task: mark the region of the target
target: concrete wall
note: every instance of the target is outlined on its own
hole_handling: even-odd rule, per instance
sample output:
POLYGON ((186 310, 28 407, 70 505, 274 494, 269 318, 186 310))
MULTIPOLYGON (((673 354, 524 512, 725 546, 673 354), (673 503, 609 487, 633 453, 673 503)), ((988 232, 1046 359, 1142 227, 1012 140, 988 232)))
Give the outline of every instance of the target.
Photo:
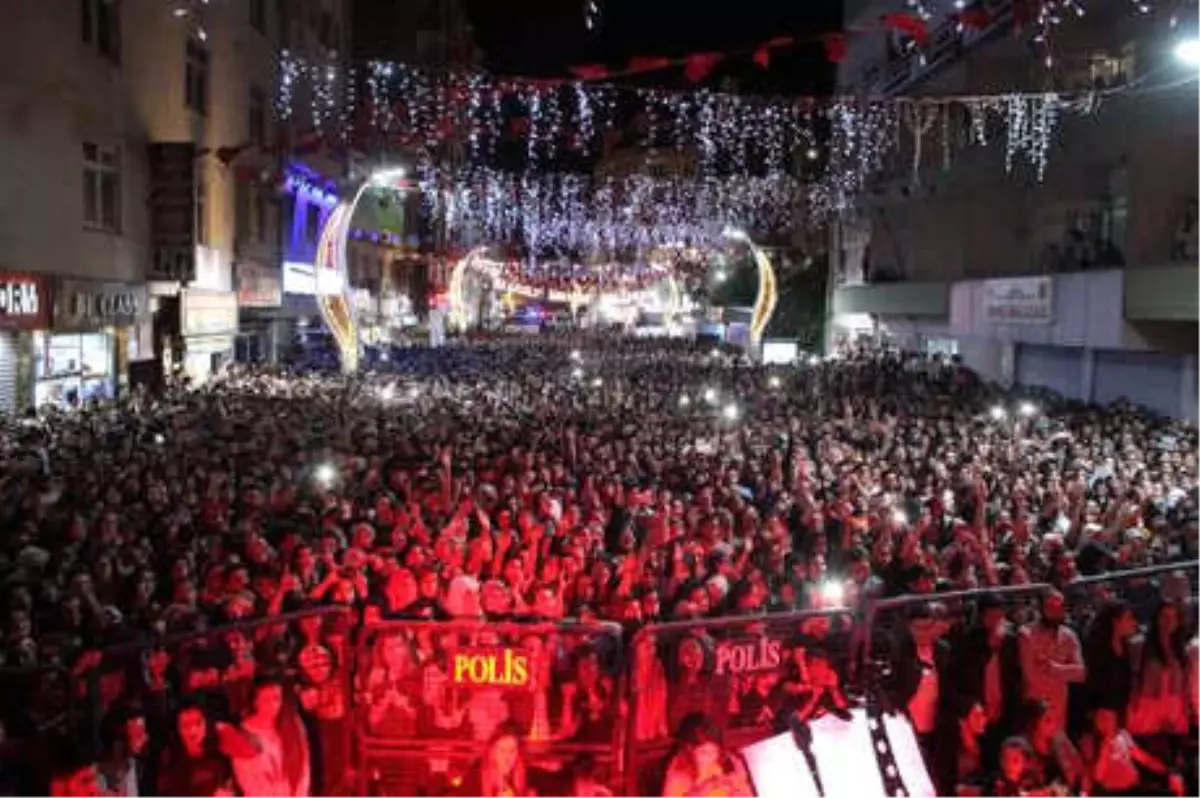
MULTIPOLYGON (((234 147, 248 143, 250 87, 261 89, 267 102, 267 141, 275 140, 271 109, 276 90, 275 64, 279 35, 276 2, 265 2, 269 27, 264 35, 250 25, 248 2, 213 3, 203 7, 195 23, 204 28, 211 54, 208 114, 201 116, 187 109, 184 100, 185 45, 192 19, 175 17, 173 5, 156 0, 121 0, 120 59, 114 64, 82 39, 81 0, 8 0, 0 30, 0 267, 87 277, 139 281, 144 279, 149 251, 146 154, 150 142, 195 141, 199 147, 234 147), (122 226, 116 234, 82 229, 84 141, 120 149, 122 226)), ((197 161, 207 185, 207 249, 201 252, 199 269, 206 287, 228 286, 238 230, 235 171, 210 155, 197 161)), ((333 15, 345 36, 346 0, 287 0, 299 52, 312 51, 311 23, 322 11, 333 15)), ((278 263, 278 232, 250 248, 245 253, 269 264, 278 263)), ((266 168, 276 165, 273 156, 260 163, 266 168)))
MULTIPOLYGON (((889 172, 877 194, 863 198, 870 233, 866 273, 892 272, 911 280, 942 280, 1058 271, 1051 248, 1063 246, 1077 216, 1118 218, 1115 244, 1127 266, 1168 263, 1180 225, 1188 211, 1187 200, 1196 197, 1198 96, 1190 82, 1168 91, 1112 93, 1092 115, 1064 114, 1052 147, 1044 183, 1024 164, 1005 174, 1004 126, 996 116, 987 146, 959 149, 957 132, 966 121, 953 119, 951 168, 943 169, 940 130, 931 131, 924 142, 924 163, 919 186, 912 184, 912 139, 903 135, 889 172)), ((1142 19, 1125 3, 1093 4, 1084 20, 1065 21, 1054 36, 1059 61, 1048 71, 1023 39, 1006 29, 902 90, 907 94, 1001 93, 1017 89, 1042 90, 1050 86, 1078 88, 1090 55, 1132 53, 1132 79, 1148 76, 1150 83, 1163 84, 1186 77, 1185 68, 1170 61, 1176 35, 1151 16, 1142 19)), ((851 36, 848 58, 838 72, 844 87, 853 87, 874 63, 887 63, 888 34, 877 32, 851 36)), ((858 10, 856 19, 862 23, 894 9, 895 4, 877 3, 858 10)))
POLYGON ((33 271, 100 279, 141 281, 148 253, 144 141, 135 108, 127 101, 120 68, 83 41, 79 0, 14 0, 6 4, 0 31, 0 269, 33 271), (83 228, 83 142, 118 148, 121 165, 120 231, 115 233, 90 231, 83 228))

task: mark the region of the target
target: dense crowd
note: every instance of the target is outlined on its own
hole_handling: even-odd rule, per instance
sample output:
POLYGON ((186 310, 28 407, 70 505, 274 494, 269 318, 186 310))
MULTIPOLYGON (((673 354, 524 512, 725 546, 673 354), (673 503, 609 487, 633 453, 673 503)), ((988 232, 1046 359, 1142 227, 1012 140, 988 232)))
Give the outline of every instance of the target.
POLYGON ((1004 393, 949 361, 871 352, 790 368, 762 368, 733 353, 691 343, 541 336, 437 350, 411 350, 356 378, 233 371, 203 386, 6 421, 0 491, 4 671, 32 674, 6 702, 0 780, 10 792, 37 789, 26 745, 72 700, 99 701, 101 747, 54 766, 58 794, 347 795, 349 704, 365 706, 365 728, 381 736, 477 739, 486 751, 460 787, 483 795, 598 794, 601 768, 588 759, 555 769, 526 759, 529 740, 610 741, 619 713, 616 646, 521 633, 521 626, 564 620, 617 621, 627 632, 655 622, 845 606, 847 618, 794 631, 778 668, 757 673, 712 699, 712 637, 632 638, 635 738, 677 740, 660 784, 666 794, 735 794, 748 783, 736 757, 721 753, 721 730, 802 722, 854 705, 874 666, 854 610, 873 598, 928 593, 890 633, 880 682, 890 708, 909 716, 940 791, 970 794, 1194 789, 1197 695, 1193 573, 1183 571, 1079 592, 1084 576, 1194 558, 1197 551, 1197 430, 1125 407, 1098 408, 1004 393), (417 623, 374 639, 354 685, 344 684, 350 632, 362 623, 483 618, 533 652, 530 698, 484 690, 465 697, 447 686, 448 658, 469 635, 425 636, 417 623), (1037 603, 940 602, 939 592, 1033 583, 1054 585, 1037 603), (202 643, 170 643, 255 617, 202 643), (115 650, 137 661, 104 671, 115 650))

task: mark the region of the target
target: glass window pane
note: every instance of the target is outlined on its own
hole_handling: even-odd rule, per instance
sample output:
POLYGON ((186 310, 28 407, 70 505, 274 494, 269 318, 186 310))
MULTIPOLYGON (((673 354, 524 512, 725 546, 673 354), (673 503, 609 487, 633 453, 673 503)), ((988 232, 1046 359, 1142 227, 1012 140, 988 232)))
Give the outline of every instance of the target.
POLYGON ((93 34, 93 9, 92 7, 94 0, 81 0, 81 28, 82 38, 85 43, 91 43, 93 34))
POLYGON ((101 193, 100 203, 103 215, 102 222, 105 227, 112 230, 118 229, 120 220, 119 207, 119 191, 117 175, 110 173, 102 175, 100 179, 101 193))
POLYGON ((83 174, 83 218, 85 223, 92 224, 97 223, 96 197, 97 193, 96 181, 97 175, 93 172, 89 170, 85 170, 83 174))

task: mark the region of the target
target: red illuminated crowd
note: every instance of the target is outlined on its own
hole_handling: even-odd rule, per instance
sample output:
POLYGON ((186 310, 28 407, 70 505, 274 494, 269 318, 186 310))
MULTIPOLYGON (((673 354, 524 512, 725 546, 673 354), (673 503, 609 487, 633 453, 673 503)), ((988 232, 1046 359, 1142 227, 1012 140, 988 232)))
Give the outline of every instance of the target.
MULTIPOLYGON (((911 721, 939 791, 954 794, 1195 794, 1197 700, 1196 574, 1189 570, 1099 585, 1084 577, 1197 558, 1197 429, 1125 407, 1091 408, 1050 397, 1007 394, 950 362, 873 352, 797 367, 764 368, 692 343, 545 336, 401 354, 375 374, 349 378, 234 371, 203 387, 5 422, 0 567, 4 619, 0 785, 8 794, 111 795, 352 795, 353 728, 394 740, 474 740, 482 751, 462 777, 447 778, 437 791, 479 795, 596 794, 619 789, 607 764, 584 756, 566 766, 538 761, 532 741, 608 742, 628 716, 637 740, 674 743, 653 788, 669 795, 737 795, 753 787, 727 739, 731 729, 784 726, 855 706, 871 686, 911 721), (649 624, 839 607, 848 615, 819 629, 795 628, 780 647, 754 652, 754 673, 717 699, 708 688, 716 663, 711 636, 630 635, 649 624), (420 632, 421 620, 485 619, 538 655, 520 663, 528 693, 454 690, 454 634, 420 632), (617 622, 626 638, 588 646, 519 630, 564 620, 617 622), (867 645, 860 610, 871 600, 928 594, 867 645), (1053 584, 1039 600, 940 601, 940 592, 1053 584), (344 666, 357 629, 391 621, 411 631, 372 638, 353 678, 344 666), (65 726, 81 704, 92 708, 87 731, 65 726), (621 694, 622 644, 628 643, 628 672, 636 690, 621 694)), ((512 660, 475 665, 493 682, 518 679, 512 660)))

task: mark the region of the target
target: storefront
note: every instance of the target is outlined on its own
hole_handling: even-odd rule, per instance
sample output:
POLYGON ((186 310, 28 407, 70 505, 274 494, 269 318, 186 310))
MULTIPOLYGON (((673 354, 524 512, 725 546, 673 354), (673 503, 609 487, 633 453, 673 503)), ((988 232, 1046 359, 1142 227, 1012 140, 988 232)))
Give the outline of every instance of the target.
POLYGON ((75 407, 87 400, 114 399, 127 384, 129 363, 141 357, 138 325, 146 321, 148 299, 145 287, 122 283, 61 279, 57 284, 51 330, 33 334, 35 400, 38 405, 53 404, 63 408, 75 407))
POLYGON ((233 357, 236 337, 238 330, 238 298, 235 292, 222 292, 188 288, 184 291, 181 303, 181 330, 184 341, 183 371, 195 383, 202 383, 233 357))
POLYGON ((0 412, 13 413, 23 411, 33 398, 31 383, 33 379, 33 336, 49 328, 52 299, 52 284, 46 276, 35 274, 0 272, 0 412))
POLYGON ((241 261, 236 265, 237 297, 239 316, 239 333, 237 338, 236 357, 239 362, 276 362, 278 350, 290 340, 289 324, 282 314, 283 293, 279 270, 248 261, 241 261))

